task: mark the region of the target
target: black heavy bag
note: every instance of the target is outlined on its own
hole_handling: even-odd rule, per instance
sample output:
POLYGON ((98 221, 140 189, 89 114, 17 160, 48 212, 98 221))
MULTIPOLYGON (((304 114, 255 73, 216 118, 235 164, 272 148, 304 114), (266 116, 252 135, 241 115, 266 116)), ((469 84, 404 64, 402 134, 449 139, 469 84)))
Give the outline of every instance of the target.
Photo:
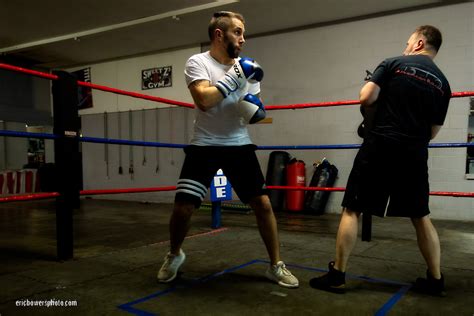
MULTIPOLYGON (((282 186, 286 185, 286 166, 290 159, 289 153, 282 151, 274 151, 270 153, 266 177, 266 182, 267 186, 275 185, 276 186, 282 186)), ((285 190, 269 190, 269 196, 272 206, 274 210, 279 211, 283 209, 285 205, 285 190)))
MULTIPOLYGON (((314 163, 315 170, 310 183, 309 186, 314 187, 333 187, 338 173, 338 169, 334 165, 330 164, 328 160, 325 158, 319 163, 314 163)), ((305 197, 305 202, 304 206, 306 212, 316 215, 320 215, 324 213, 325 207, 329 197, 330 191, 307 191, 305 197)))

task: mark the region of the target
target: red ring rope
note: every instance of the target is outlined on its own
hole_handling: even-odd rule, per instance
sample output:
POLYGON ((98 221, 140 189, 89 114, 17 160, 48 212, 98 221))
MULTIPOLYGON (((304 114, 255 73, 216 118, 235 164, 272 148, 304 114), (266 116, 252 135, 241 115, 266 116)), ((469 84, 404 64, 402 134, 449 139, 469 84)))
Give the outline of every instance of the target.
MULTIPOLYGON (((143 94, 119 89, 109 87, 90 83, 81 81, 78 81, 78 85, 88 87, 99 90, 142 99, 168 104, 192 108, 196 107, 193 104, 184 102, 167 99, 143 94)), ((264 106, 266 110, 296 109, 316 107, 323 107, 360 104, 359 100, 347 100, 345 101, 324 102, 312 103, 306 103, 287 105, 270 105, 264 106)), ((52 80, 57 80, 58 76, 56 75, 33 70, 2 63, 0 63, 0 69, 3 69, 28 74, 39 77, 52 80)), ((474 91, 465 91, 461 92, 456 92, 452 93, 452 98, 474 96, 474 91)))
POLYGON ((327 107, 331 106, 352 105, 359 104, 361 103, 357 100, 347 100, 343 101, 324 102, 314 103, 304 103, 300 104, 284 105, 266 105, 265 108, 267 110, 294 109, 298 109, 316 107, 327 107))
MULTIPOLYGON (((190 108, 194 108, 193 104, 152 96, 143 94, 109 87, 90 83, 81 81, 77 81, 78 85, 95 89, 103 91, 110 92, 122 95, 126 95, 132 97, 173 105, 181 106, 190 108)), ((0 68, 4 69, 23 73, 28 74, 39 77, 52 80, 58 80, 58 76, 56 75, 23 68, 2 63, 0 63, 0 68)))
POLYGON ((435 196, 445 196, 462 197, 474 197, 474 192, 452 192, 436 191, 432 191, 431 190, 430 195, 435 196))
MULTIPOLYGON (((88 87, 99 90, 163 103, 191 108, 195 108, 193 104, 152 96, 143 94, 109 87, 80 81, 78 81, 78 85, 88 87)), ((80 192, 81 195, 116 194, 127 193, 155 192, 158 191, 171 191, 176 189, 175 185, 166 187, 154 188, 109 189, 99 190, 85 190, 80 192)), ((344 101, 294 104, 290 105, 272 105, 266 106, 266 110, 293 109, 297 109, 315 107, 322 107, 359 104, 359 100, 348 100, 344 101)), ((42 72, 6 64, 0 62, 0 69, 4 69, 23 73, 47 79, 54 80, 58 79, 57 75, 42 72)), ((42 193, 14 196, 0 197, 0 202, 16 201, 35 200, 56 197, 60 194, 54 191, 53 193, 42 193)), ((294 190, 317 191, 344 191, 345 188, 300 187, 294 186, 268 186, 269 189, 294 190)), ((474 193, 466 192, 452 192, 437 191, 429 193, 430 195, 443 196, 466 197, 474 197, 474 193)), ((452 92, 452 98, 474 96, 474 91, 452 92)))
POLYGON ((78 85, 92 88, 98 90, 115 93, 121 95, 125 95, 136 98, 149 100, 152 101, 157 102, 174 105, 191 108, 195 108, 193 104, 162 98, 143 94, 109 87, 85 82, 81 81, 78 81, 78 85))
MULTIPOLYGON (((176 186, 164 186, 166 187, 138 188, 114 189, 84 190, 80 191, 80 195, 105 195, 112 194, 135 193, 153 192, 162 191, 172 191, 176 190, 176 186)), ((39 193, 2 197, 0 197, 0 202, 8 202, 21 201, 47 199, 59 196, 59 193, 55 192, 51 192, 49 193, 39 193)), ((268 189, 283 190, 293 190, 316 191, 329 191, 342 192, 346 189, 342 187, 313 187, 291 186, 267 186, 268 189)), ((429 195, 438 196, 467 197, 474 197, 474 192, 458 192, 436 191, 432 191, 429 195)))
MULTIPOLYGON (((111 194, 134 193, 152 192, 163 191, 171 191, 176 190, 176 186, 168 186, 164 187, 144 188, 110 189, 88 190, 81 190, 79 195, 98 195, 105 194, 103 195, 111 194)), ((59 192, 50 192, 46 193, 35 193, 31 194, 0 197, 0 202, 9 202, 20 201, 35 200, 46 199, 55 197, 59 196, 59 192)))
POLYGON ((172 191, 176 190, 176 186, 166 186, 166 187, 144 188, 137 188, 115 189, 108 189, 90 190, 86 190, 80 191, 80 195, 91 195, 112 194, 133 193, 155 192, 160 191, 172 191))
POLYGON ((4 197, 0 197, 0 202, 13 202, 18 201, 37 200, 46 199, 60 196, 58 192, 50 192, 48 193, 37 193, 22 195, 10 196, 4 197))
POLYGON ((293 186, 267 186, 267 189, 284 190, 295 190, 302 191, 300 190, 309 191, 334 191, 341 192, 345 191, 345 188, 341 187, 313 187, 293 186))

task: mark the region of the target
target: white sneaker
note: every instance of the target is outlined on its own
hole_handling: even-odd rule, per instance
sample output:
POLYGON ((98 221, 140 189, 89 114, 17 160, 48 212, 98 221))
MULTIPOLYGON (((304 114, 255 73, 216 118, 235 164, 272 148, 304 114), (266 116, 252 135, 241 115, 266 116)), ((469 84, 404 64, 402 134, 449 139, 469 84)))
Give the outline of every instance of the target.
POLYGON ((267 278, 279 284, 280 286, 288 288, 296 288, 299 286, 299 282, 297 278, 287 269, 283 261, 279 261, 276 265, 270 265, 265 274, 267 278))
POLYGON ((178 270, 185 260, 186 256, 184 252, 180 248, 180 255, 174 255, 169 252, 164 259, 164 262, 157 275, 158 282, 167 283, 172 281, 176 278, 178 270))

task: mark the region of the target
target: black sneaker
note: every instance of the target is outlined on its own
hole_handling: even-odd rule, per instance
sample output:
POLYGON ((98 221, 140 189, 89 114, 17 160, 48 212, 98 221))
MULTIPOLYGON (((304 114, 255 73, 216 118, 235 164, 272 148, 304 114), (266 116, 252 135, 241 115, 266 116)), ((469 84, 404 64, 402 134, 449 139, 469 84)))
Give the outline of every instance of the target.
POLYGON ((414 291, 434 296, 445 297, 447 294, 445 288, 444 281, 444 277, 441 273, 441 279, 435 279, 427 269, 426 274, 427 278, 417 278, 413 288, 414 291))
POLYGON ((310 280, 310 287, 314 288, 335 293, 340 294, 345 294, 345 273, 337 270, 334 267, 335 262, 331 261, 328 266, 329 268, 329 272, 320 277, 314 278, 310 280))

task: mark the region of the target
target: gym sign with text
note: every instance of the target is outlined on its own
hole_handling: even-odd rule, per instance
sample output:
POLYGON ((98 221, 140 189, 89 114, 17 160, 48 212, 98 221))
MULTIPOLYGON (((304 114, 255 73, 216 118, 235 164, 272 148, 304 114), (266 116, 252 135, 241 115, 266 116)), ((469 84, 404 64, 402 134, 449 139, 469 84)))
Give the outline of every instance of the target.
POLYGON ((172 85, 172 66, 164 66, 166 67, 161 67, 142 70, 142 90, 154 89, 158 88, 171 87, 172 85))

